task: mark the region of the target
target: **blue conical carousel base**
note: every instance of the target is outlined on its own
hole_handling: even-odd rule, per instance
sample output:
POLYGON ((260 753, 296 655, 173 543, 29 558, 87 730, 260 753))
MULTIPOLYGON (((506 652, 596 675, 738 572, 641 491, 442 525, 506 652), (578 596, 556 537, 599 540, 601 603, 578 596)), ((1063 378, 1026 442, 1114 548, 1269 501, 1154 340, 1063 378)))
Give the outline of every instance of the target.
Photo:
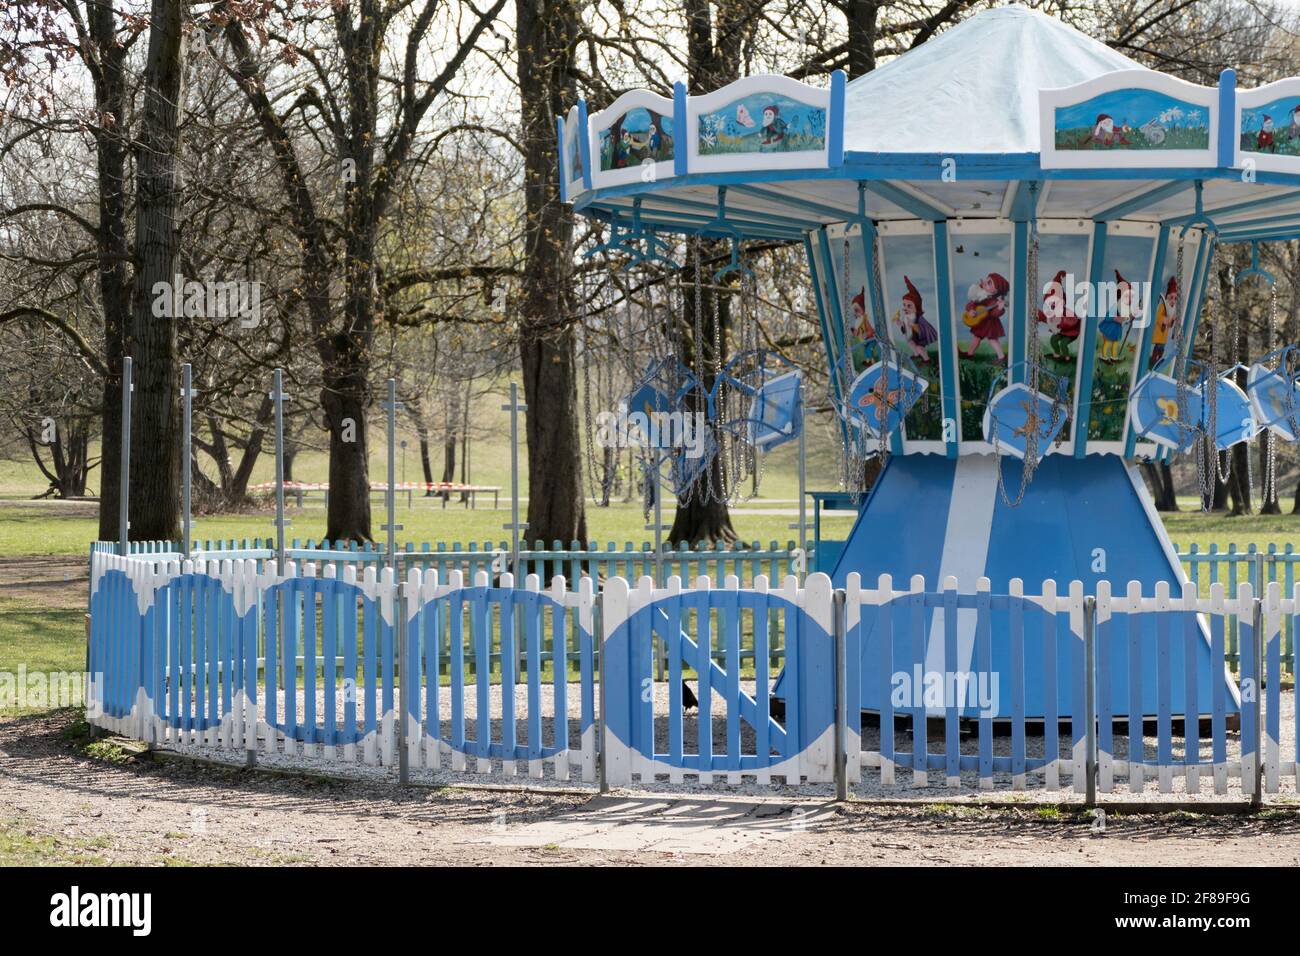
MULTIPOLYGON (((1073 580, 1082 581, 1085 594, 1095 594, 1098 583, 1107 579, 1117 597, 1125 594, 1130 580, 1140 582, 1143 596, 1153 596, 1158 582, 1168 582, 1171 595, 1181 595, 1183 578, 1177 556, 1135 467, 1114 456, 1049 456, 1042 461, 1019 506, 1006 505, 998 493, 996 457, 974 455, 953 459, 915 455, 892 457, 863 506, 831 576, 836 587, 844 587, 848 573, 858 572, 863 588, 875 588, 880 574, 892 575, 894 590, 906 590, 913 575, 924 575, 926 591, 939 591, 945 578, 956 577, 960 592, 973 593, 980 577, 989 578, 993 594, 1007 594, 1012 578, 1022 579, 1025 595, 1041 595, 1044 580, 1054 580, 1063 595, 1073 580)), ((1227 712, 1239 712, 1237 689, 1220 662, 1211 663, 1208 631, 1192 614, 1168 614, 1169 711, 1185 714, 1186 684, 1184 662, 1188 647, 1196 654, 1196 713, 1207 716, 1212 710, 1212 681, 1225 683, 1227 712)), ((1109 679, 1098 679, 1098 694, 1108 696, 1112 716, 1125 718, 1129 714, 1130 628, 1126 615, 1116 614, 1108 628, 1099 629, 1098 657, 1109 679)), ((1024 612, 1025 715, 1032 720, 1044 717, 1044 612, 1035 607, 1024 612)), ((1143 717, 1157 714, 1157 665, 1160 645, 1154 613, 1140 615, 1141 706, 1143 717)), ((1004 610, 992 612, 992 668, 1000 677, 996 717, 1011 716, 1009 614, 1004 610)), ((1068 717, 1071 698, 1070 668, 1079 639, 1065 614, 1056 615, 1057 713, 1068 717)), ((865 710, 878 710, 880 689, 878 634, 869 608, 863 616, 863 702, 865 710)), ((957 611, 958 671, 971 672, 976 611, 957 611)), ((926 670, 944 671, 942 614, 937 612, 925 621, 926 670)), ((1004 457, 1001 462, 1007 494, 1014 500, 1021 481, 1022 462, 1004 457)), ((913 633, 895 624, 893 661, 911 661, 913 633)))

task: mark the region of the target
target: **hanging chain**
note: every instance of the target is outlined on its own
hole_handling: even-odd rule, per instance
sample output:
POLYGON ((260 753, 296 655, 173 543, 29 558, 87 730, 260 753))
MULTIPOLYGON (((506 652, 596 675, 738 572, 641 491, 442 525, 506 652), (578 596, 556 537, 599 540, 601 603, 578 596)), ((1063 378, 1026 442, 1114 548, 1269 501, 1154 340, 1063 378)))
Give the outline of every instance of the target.
POLYGON ((1021 503, 1046 451, 1039 455, 1039 444, 1043 434, 1054 434, 1064 415, 1068 417, 1068 408, 1061 394, 1063 390, 1059 379, 1055 381, 1051 409, 1051 416, 1046 429, 1042 429, 1039 408, 1042 381, 1041 346, 1037 324, 1037 314, 1041 293, 1038 274, 1039 262, 1039 234, 1037 220, 1030 221, 1030 241, 1026 252, 1025 317, 1027 387, 1030 393, 1029 405, 1026 410, 1025 433, 1025 446, 1020 486, 1014 499, 1010 498, 1005 487, 997 428, 993 429, 993 450, 997 466, 998 489, 1001 500, 1009 507, 1016 507, 1021 503))

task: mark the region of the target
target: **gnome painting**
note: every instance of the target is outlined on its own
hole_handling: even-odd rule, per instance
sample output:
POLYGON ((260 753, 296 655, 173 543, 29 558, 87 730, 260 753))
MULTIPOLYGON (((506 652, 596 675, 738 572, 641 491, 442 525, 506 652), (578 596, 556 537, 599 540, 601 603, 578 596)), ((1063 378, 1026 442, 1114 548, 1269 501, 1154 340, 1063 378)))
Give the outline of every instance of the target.
POLYGON ((1287 155, 1300 155, 1300 97, 1288 96, 1273 101, 1261 107, 1242 110, 1239 137, 1241 151, 1287 155))
POLYGON ((888 235, 881 240, 883 293, 888 314, 891 341, 905 363, 910 362, 918 374, 929 381, 930 385, 909 411, 904 423, 904 438, 908 440, 938 441, 942 440, 942 405, 938 321, 937 285, 934 276, 934 244, 931 235, 888 235))
MULTIPOLYGON (((1085 233, 1040 233, 1038 276, 1042 291, 1037 313, 1038 353, 1042 368, 1060 378, 1043 379, 1042 390, 1056 398, 1054 391, 1058 386, 1067 394, 1059 396, 1069 403, 1072 399, 1078 368, 1081 336, 1086 313, 1086 303, 1080 308, 1079 290, 1086 287, 1089 263, 1090 237, 1085 233)), ((1067 419, 1059 436, 1062 441, 1070 440, 1073 422, 1067 419)))
POLYGON ((1207 149, 1209 144, 1209 117, 1205 108, 1153 90, 1133 88, 1105 92, 1076 105, 1057 108, 1055 112, 1055 145, 1058 150, 1138 150, 1207 149))
POLYGON ((958 382, 960 394, 960 425, 962 440, 980 440, 983 433, 983 414, 994 380, 1006 369, 1009 342, 1007 330, 1011 324, 1012 288, 1008 277, 1012 274, 1010 264, 1011 237, 1008 232, 985 234, 953 234, 950 242, 953 286, 952 297, 958 355, 958 382))
POLYGON ((1150 279, 1155 237, 1111 234, 1107 239, 1101 280, 1095 284, 1094 320, 1087 325, 1095 331, 1093 376, 1088 438, 1095 441, 1123 441, 1129 395, 1133 388, 1137 354, 1153 313, 1150 279))

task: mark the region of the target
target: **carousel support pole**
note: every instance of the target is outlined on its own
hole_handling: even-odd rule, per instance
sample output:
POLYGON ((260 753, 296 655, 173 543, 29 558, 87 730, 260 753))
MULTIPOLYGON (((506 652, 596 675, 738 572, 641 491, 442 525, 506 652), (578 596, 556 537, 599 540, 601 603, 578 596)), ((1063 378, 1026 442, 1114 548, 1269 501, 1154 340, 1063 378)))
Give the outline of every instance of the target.
POLYGON ((387 460, 386 505, 386 522, 382 527, 386 532, 387 562, 394 575, 394 579, 398 580, 399 572, 397 561, 396 532, 404 528, 395 521, 396 493, 396 411, 403 406, 397 401, 395 379, 389 378, 387 385, 387 399, 380 404, 386 411, 387 460))
POLYGON ((132 385, 132 358, 128 356, 123 358, 122 371, 121 443, 120 462, 119 514, 119 553, 123 556, 129 555, 129 503, 130 469, 132 385))
POLYGON ((385 496, 386 502, 386 523, 382 526, 386 533, 387 562, 396 588, 396 632, 395 665, 397 669, 398 699, 396 703, 398 731, 397 735, 399 784, 404 786, 409 783, 409 756, 407 746, 407 716, 410 697, 410 677, 407 661, 406 647, 408 636, 406 609, 407 587, 397 561, 396 531, 403 529, 395 520, 396 498, 396 413, 401 404, 397 401, 395 379, 389 378, 387 384, 387 399, 381 404, 386 412, 387 468, 385 496))
POLYGON ((806 416, 806 408, 804 402, 804 385, 800 381, 799 390, 799 401, 798 470, 799 520, 787 526, 791 530, 799 530, 799 546, 804 556, 804 568, 811 567, 807 552, 806 463, 806 440, 805 436, 806 416))
MULTIPOLYGON (((665 587, 663 561, 663 532, 668 529, 662 520, 662 511, 661 494, 662 490, 661 473, 662 459, 656 449, 654 456, 654 466, 650 469, 651 474, 647 476, 653 497, 654 513, 654 521, 652 526, 647 526, 644 530, 653 530, 655 536, 654 543, 655 551, 654 555, 655 583, 656 587, 665 587)), ((656 653, 656 680, 660 681, 664 680, 667 667, 667 647, 661 642, 656 653)))
POLYGON ((192 367, 190 363, 185 363, 182 368, 183 428, 183 452, 184 456, 183 477, 183 553, 186 558, 191 554, 192 546, 192 397, 194 393, 192 383, 192 367))
POLYGON ((283 402, 284 398, 282 369, 276 368, 273 374, 273 390, 271 397, 274 403, 276 509, 275 523, 277 530, 276 557, 278 574, 284 574, 286 560, 285 537, 285 528, 291 521, 285 517, 284 490, 284 439, 283 402))
POLYGON ((527 406, 518 400, 518 383, 510 382, 510 400, 508 404, 501 406, 501 410, 510 412, 511 450, 511 522, 502 527, 512 533, 511 570, 517 585, 523 580, 520 567, 520 534, 527 529, 527 523, 520 523, 519 504, 519 462, 518 458, 519 436, 519 413, 527 410, 527 406))

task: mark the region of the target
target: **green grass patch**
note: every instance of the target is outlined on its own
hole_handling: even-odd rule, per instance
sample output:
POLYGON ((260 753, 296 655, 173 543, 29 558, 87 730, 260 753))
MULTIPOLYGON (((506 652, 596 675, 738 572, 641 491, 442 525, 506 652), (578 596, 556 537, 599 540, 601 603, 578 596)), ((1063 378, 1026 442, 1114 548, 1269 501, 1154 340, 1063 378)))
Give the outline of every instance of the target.
POLYGON ((76 608, 67 609, 49 608, 30 602, 9 598, 0 598, 0 713, 7 715, 45 710, 50 706, 29 706, 19 710, 19 677, 53 673, 81 674, 85 665, 85 636, 84 611, 76 608))
POLYGON ((108 838, 76 839, 36 833, 15 821, 0 821, 0 866, 66 866, 105 865, 105 859, 92 851, 105 849, 109 844, 108 838))

